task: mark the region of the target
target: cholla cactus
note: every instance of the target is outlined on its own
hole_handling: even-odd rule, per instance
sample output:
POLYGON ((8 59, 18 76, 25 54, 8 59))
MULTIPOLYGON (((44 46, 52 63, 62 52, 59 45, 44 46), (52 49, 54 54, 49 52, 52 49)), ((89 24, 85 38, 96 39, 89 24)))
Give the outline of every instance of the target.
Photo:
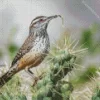
POLYGON ((97 86, 95 86, 96 88, 92 96, 92 100, 100 100, 100 68, 97 72, 98 76, 99 77, 95 78, 94 84, 97 86))
POLYGON ((63 80, 66 75, 74 68, 74 63, 76 59, 77 58, 76 53, 78 53, 87 49, 79 50, 74 51, 73 49, 76 47, 77 43, 78 42, 72 41, 74 42, 70 43, 70 40, 65 38, 66 39, 62 39, 64 40, 63 45, 63 47, 61 44, 61 48, 56 45, 56 47, 53 47, 52 52, 51 51, 49 57, 48 55, 48 60, 50 60, 50 65, 49 63, 50 67, 49 70, 46 74, 42 79, 43 80, 39 80, 35 86, 33 87, 35 91, 33 96, 32 99, 33 100, 69 100, 71 92, 73 91, 73 87, 71 83, 64 80, 63 80))
POLYGON ((100 100, 100 88, 97 88, 96 91, 97 92, 93 95, 92 100, 100 100))
MULTIPOLYGON (((75 61, 77 57, 81 53, 87 49, 75 50, 77 49, 75 49, 78 43, 79 42, 74 41, 70 42, 72 41, 70 39, 66 39, 65 35, 64 34, 65 39, 59 39, 64 41, 57 42, 55 47, 55 45, 54 45, 51 50, 50 53, 47 58, 46 62, 50 62, 48 64, 48 69, 46 73, 41 80, 39 80, 35 86, 31 88, 34 93, 33 92, 32 100, 64 100, 69 100, 70 98, 70 96, 73 90, 73 88, 72 84, 64 79, 65 76, 73 70, 74 67, 75 69, 75 61), (58 45, 60 46, 57 46, 58 45)), ((9 83, 8 81, 8 86, 6 83, 6 86, 1 90, 0 91, 1 92, 0 96, 0 100, 28 100, 28 98, 26 98, 27 94, 21 91, 20 87, 20 82, 19 78, 14 77, 16 78, 15 79, 13 78, 9 83), (16 90, 18 91, 15 91, 16 90)))
POLYGON ((27 99, 25 95, 21 90, 20 88, 21 86, 20 80, 18 76, 15 77, 4 86, 6 87, 1 88, 0 91, 0 100, 27 100, 27 99))

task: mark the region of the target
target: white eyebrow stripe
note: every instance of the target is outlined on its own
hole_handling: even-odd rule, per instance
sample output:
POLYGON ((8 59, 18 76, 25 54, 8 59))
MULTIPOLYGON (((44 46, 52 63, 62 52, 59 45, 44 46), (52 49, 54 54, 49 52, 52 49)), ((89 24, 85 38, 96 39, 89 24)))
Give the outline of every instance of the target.
POLYGON ((40 20, 38 19, 34 20, 30 23, 32 24, 40 20))
POLYGON ((34 23, 35 23, 41 19, 45 19, 47 17, 43 16, 40 16, 32 20, 31 25, 34 23))

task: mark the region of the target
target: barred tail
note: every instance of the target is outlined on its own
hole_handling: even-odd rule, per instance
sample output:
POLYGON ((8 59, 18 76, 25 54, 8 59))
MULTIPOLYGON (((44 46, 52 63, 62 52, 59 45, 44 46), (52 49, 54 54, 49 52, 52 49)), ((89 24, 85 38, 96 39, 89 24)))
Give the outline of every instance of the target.
POLYGON ((17 67, 15 68, 16 67, 11 67, 8 72, 7 72, 2 76, 0 78, 0 86, 1 88, 4 84, 5 86, 5 82, 6 84, 12 77, 14 75, 18 72, 18 68, 17 67))

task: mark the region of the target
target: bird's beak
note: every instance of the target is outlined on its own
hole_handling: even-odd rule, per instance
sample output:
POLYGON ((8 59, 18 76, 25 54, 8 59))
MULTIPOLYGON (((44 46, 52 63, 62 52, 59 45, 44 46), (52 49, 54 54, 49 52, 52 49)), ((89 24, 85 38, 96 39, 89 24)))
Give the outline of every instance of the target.
POLYGON ((53 15, 55 16, 51 16, 46 19, 49 21, 55 18, 60 17, 62 16, 59 15, 53 15))

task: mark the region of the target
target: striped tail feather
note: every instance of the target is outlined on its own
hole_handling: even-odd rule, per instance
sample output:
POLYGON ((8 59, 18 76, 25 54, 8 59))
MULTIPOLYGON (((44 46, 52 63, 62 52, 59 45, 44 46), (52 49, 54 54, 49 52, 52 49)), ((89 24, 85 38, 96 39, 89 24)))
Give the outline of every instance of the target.
POLYGON ((12 67, 7 71, 9 72, 7 72, 2 76, 0 78, 0 87, 1 87, 7 83, 12 77, 14 75, 18 72, 18 68, 16 67, 12 67))

